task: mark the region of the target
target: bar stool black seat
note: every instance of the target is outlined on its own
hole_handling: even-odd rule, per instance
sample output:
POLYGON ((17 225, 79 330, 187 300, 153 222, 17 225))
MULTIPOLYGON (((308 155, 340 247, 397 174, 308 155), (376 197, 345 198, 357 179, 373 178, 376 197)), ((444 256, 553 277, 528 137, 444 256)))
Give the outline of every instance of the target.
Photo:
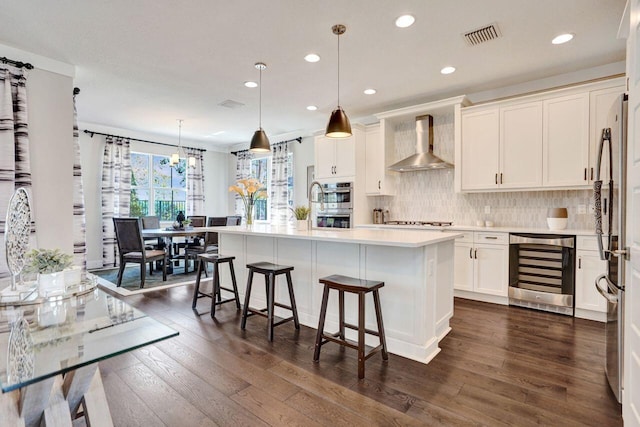
POLYGON ((293 320, 296 329, 300 329, 292 282, 291 272, 295 267, 274 264, 269 262, 259 262, 246 265, 249 271, 241 324, 241 329, 245 329, 247 317, 254 315, 259 315, 267 318, 268 324, 268 337, 269 341, 273 341, 273 337, 274 327, 293 320), (256 309, 249 306, 254 272, 265 275, 265 284, 267 300, 267 307, 263 309, 256 309), (275 301, 275 277, 283 274, 286 276, 287 283, 290 300, 290 306, 279 303, 275 301), (293 316, 276 321, 274 314, 274 308, 275 306, 290 310, 293 316))
POLYGON ((234 256, 228 256, 212 253, 204 253, 197 255, 197 273, 192 305, 192 309, 199 315, 207 313, 205 312, 201 313, 197 311, 196 306, 198 298, 207 297, 212 298, 210 314, 213 319, 215 316, 216 306, 235 301, 237 310, 241 310, 235 273, 233 263, 234 256), (213 277, 212 292, 209 294, 200 291, 200 281, 203 270, 205 271, 209 262, 213 264, 213 277), (219 263, 228 263, 232 282, 232 289, 220 285, 219 263), (233 297, 222 300, 221 289, 233 293, 233 297))
POLYGON ((330 341, 345 346, 356 349, 358 353, 358 379, 364 378, 365 368, 365 361, 375 353, 381 350, 383 360, 388 360, 388 356, 379 295, 379 289, 385 285, 383 281, 366 280, 339 275, 332 275, 318 279, 320 283, 324 284, 324 289, 314 352, 314 363, 319 361, 321 346, 330 341), (333 334, 324 334, 324 326, 330 289, 338 290, 339 295, 339 331, 333 334), (344 307, 344 292, 354 293, 358 295, 358 325, 356 326, 345 322, 344 307), (365 327, 365 294, 373 292, 373 298, 378 330, 374 331, 365 327), (378 336, 381 343, 376 347, 365 352, 365 333, 378 336), (358 340, 356 344, 345 339, 345 327, 358 331, 358 340))

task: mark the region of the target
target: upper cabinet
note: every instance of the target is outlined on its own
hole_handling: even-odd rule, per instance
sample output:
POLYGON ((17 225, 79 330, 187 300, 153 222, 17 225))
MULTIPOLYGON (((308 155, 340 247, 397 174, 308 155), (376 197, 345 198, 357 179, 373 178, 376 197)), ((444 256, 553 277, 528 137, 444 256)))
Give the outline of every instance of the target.
POLYGON ((391 195, 395 195, 395 173, 386 169, 393 159, 393 147, 391 143, 385 143, 389 139, 384 137, 385 133, 394 131, 384 119, 381 123, 368 126, 366 130, 365 167, 365 192, 367 196, 391 195))
POLYGON ((589 92, 549 99, 544 101, 543 140, 543 187, 568 187, 588 185, 589 141, 589 92))
POLYGON ((353 181, 356 174, 356 140, 363 140, 362 130, 353 127, 353 136, 346 138, 328 138, 323 135, 315 137, 315 179, 348 178, 353 181))
POLYGON ((456 166, 456 191, 498 191, 587 188, 592 184, 595 165, 595 155, 601 131, 613 102, 624 90, 623 79, 613 79, 606 81, 584 85, 465 108, 461 112, 460 138, 456 140, 456 158, 460 160, 456 166))

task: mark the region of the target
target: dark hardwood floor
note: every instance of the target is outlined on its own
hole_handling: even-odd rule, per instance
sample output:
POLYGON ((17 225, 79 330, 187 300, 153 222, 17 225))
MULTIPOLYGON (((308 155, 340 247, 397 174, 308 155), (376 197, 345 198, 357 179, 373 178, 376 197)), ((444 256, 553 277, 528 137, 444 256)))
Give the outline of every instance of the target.
MULTIPOLYGON (((100 363, 113 420, 116 426, 302 425, 359 426, 382 425, 475 426, 622 426, 621 409, 609 390, 604 373, 604 326, 600 323, 524 309, 456 299, 451 333, 440 343, 442 350, 427 366, 392 354, 387 364, 377 354, 367 361, 365 379, 358 382, 356 352, 331 343, 323 346, 319 365, 312 362, 315 329, 304 327, 296 333, 291 323, 276 328, 273 344, 266 340, 266 319, 253 317, 248 320, 246 332, 239 329, 240 315, 230 303, 218 309, 216 321, 205 315, 198 317, 190 310, 193 285, 126 298, 129 303, 179 331, 180 336, 100 363)), ((199 303, 203 310, 210 301, 203 298, 199 303)))

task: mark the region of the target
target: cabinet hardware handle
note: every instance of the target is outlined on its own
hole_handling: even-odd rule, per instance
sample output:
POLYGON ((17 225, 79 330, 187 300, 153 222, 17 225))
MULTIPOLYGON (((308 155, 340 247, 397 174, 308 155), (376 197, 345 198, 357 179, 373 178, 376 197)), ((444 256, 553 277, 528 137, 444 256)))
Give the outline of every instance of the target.
POLYGON ((497 186, 498 182, 498 175, 496 172, 495 177, 495 183, 497 186))
POLYGON ((581 257, 579 257, 578 260, 578 269, 581 269, 581 257))
POLYGON ((381 187, 381 182, 379 179, 378 184, 378 188, 380 191, 381 187))
POLYGON ((486 236, 483 238, 487 239, 491 239, 496 240, 497 238, 497 236, 486 236))
POLYGON ((594 178, 594 169, 592 166, 590 169, 590 180, 593 180, 594 178))
POLYGON ((473 260, 472 251, 473 253, 473 248, 470 248, 469 255, 471 260, 472 258, 473 260))
POLYGON ((503 173, 500 173, 500 184, 504 183, 503 182, 503 173))
POLYGON ((477 259, 477 249, 475 249, 474 252, 474 258, 477 259))
POLYGON ((584 168, 584 179, 586 182, 587 178, 587 168, 584 168))

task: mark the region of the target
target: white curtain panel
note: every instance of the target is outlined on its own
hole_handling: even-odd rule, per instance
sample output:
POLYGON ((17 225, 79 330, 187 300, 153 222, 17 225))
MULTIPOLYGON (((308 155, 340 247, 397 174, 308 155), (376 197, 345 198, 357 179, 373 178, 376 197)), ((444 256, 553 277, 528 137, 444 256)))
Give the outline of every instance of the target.
POLYGON ((194 157, 196 160, 195 167, 187 166, 187 215, 204 215, 204 203, 205 199, 204 192, 204 169, 203 154, 202 150, 187 148, 185 150, 188 157, 194 157))
POLYGON ((82 179, 82 175, 80 155, 79 134, 77 121, 76 98, 75 92, 73 98, 74 117, 73 128, 74 151, 73 178, 74 191, 73 194, 73 224, 74 246, 74 265, 81 267, 83 272, 86 271, 86 235, 85 206, 82 179))
MULTIPOLYGON (((9 276, 6 260, 4 240, 5 222, 9 200, 17 188, 24 186, 31 197, 31 173, 28 134, 27 99, 26 89, 27 75, 27 70, 0 63, 0 243, 0 279, 9 276)), ((31 239, 31 247, 35 248, 35 224, 32 216, 31 239)))
MULTIPOLYGON (((253 158, 253 154, 249 150, 245 150, 237 152, 236 163, 236 182, 241 179, 246 179, 251 177, 251 159, 253 158)), ((245 211, 244 204, 241 198, 238 194, 235 194, 235 214, 245 216, 245 211)))
POLYGON ((271 223, 277 225, 285 225, 291 212, 288 205, 288 181, 292 172, 288 167, 288 143, 284 143, 275 144, 271 146, 272 154, 271 189, 269 198, 271 215, 271 223))
POLYGON ((130 141, 122 138, 107 136, 103 157, 102 174, 102 215, 103 249, 103 266, 115 266, 117 259, 117 245, 114 227, 113 218, 128 217, 130 212, 131 167, 130 158, 130 141))

